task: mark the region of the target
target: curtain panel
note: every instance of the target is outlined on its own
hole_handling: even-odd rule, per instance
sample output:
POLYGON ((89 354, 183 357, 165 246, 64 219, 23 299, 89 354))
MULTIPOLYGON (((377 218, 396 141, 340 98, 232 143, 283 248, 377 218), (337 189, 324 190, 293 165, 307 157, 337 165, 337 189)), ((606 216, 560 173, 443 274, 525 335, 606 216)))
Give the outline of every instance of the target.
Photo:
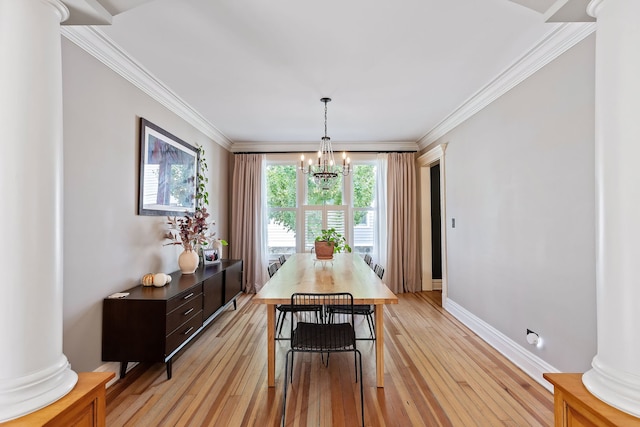
MULTIPOLYGON (((380 153, 377 155, 376 182, 376 216, 377 220, 375 225, 374 234, 374 243, 373 258, 375 263, 379 263, 384 267, 387 263, 387 205, 388 207, 387 198, 388 162, 389 153, 380 153)), ((386 283, 384 276, 382 280, 386 283)))
POLYGON ((266 200, 265 190, 266 186, 263 182, 266 162, 265 154, 235 154, 232 187, 232 220, 230 248, 231 259, 243 259, 244 277, 244 290, 248 293, 257 293, 266 281, 267 252, 265 231, 267 222, 264 220, 266 200))
POLYGON ((420 233, 418 220, 417 185, 415 159, 415 153, 388 153, 387 185, 387 251, 385 277, 385 282, 393 293, 414 292, 421 290, 418 237, 420 233))

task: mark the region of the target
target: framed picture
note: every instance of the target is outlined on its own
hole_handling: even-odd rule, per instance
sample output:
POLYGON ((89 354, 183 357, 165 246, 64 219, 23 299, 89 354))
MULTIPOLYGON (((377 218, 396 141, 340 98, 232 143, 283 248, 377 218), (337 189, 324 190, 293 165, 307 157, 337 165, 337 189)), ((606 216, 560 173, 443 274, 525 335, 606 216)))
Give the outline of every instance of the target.
POLYGON ((216 264, 220 262, 220 254, 218 250, 219 249, 207 248, 203 248, 202 251, 204 263, 204 265, 209 265, 216 264))
POLYGON ((145 119, 140 118, 140 157, 138 215, 175 215, 194 214, 196 206, 197 171, 198 163, 198 152, 196 148, 145 119))

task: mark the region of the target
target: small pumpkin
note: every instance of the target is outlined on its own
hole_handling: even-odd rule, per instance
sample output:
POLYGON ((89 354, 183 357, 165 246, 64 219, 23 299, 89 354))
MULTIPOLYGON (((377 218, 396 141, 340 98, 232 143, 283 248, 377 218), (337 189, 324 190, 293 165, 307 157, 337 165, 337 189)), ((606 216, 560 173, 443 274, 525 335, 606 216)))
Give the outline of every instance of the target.
POLYGON ((145 286, 153 286, 154 282, 154 274, 145 274, 142 278, 142 285, 145 286))
POLYGON ((157 287, 161 287, 167 284, 167 275, 163 273, 156 273, 153 277, 153 286, 157 287))

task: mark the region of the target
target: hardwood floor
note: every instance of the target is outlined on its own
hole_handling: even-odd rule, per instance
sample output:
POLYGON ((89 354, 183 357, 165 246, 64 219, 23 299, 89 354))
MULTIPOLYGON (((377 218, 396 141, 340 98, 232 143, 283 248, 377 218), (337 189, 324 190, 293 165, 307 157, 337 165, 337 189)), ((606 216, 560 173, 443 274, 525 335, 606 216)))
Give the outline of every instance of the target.
MULTIPOLYGON (((365 426, 551 426, 553 422, 553 395, 541 386, 443 310, 439 303, 439 291, 399 295, 399 304, 385 307, 385 388, 375 388, 375 349, 372 341, 357 341, 364 358, 365 426)), ((173 378, 167 381, 164 364, 140 364, 107 390, 107 426, 277 426, 281 423, 284 359, 289 341, 277 341, 276 388, 267 388, 266 323, 265 306, 251 304, 251 296, 245 295, 238 300, 238 311, 227 308, 191 346, 173 361, 173 378)), ((360 426, 359 386, 355 381, 353 355, 332 354, 328 369, 322 366, 319 355, 296 355, 293 383, 287 395, 287 426, 360 426)), ((358 322, 358 335, 367 335, 368 329, 365 320, 358 322)))

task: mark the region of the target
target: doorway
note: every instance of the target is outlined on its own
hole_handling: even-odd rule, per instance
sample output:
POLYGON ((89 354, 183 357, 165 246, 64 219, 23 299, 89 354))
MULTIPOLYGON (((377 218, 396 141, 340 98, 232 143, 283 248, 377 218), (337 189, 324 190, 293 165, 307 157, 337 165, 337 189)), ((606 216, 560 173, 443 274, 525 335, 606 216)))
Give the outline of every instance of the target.
POLYGON ((446 148, 446 144, 440 144, 421 156, 417 160, 419 169, 421 202, 420 212, 421 224, 421 251, 422 291, 442 290, 442 301, 444 306, 447 296, 446 224, 445 203, 446 199, 445 188, 445 162, 444 155, 446 148))

